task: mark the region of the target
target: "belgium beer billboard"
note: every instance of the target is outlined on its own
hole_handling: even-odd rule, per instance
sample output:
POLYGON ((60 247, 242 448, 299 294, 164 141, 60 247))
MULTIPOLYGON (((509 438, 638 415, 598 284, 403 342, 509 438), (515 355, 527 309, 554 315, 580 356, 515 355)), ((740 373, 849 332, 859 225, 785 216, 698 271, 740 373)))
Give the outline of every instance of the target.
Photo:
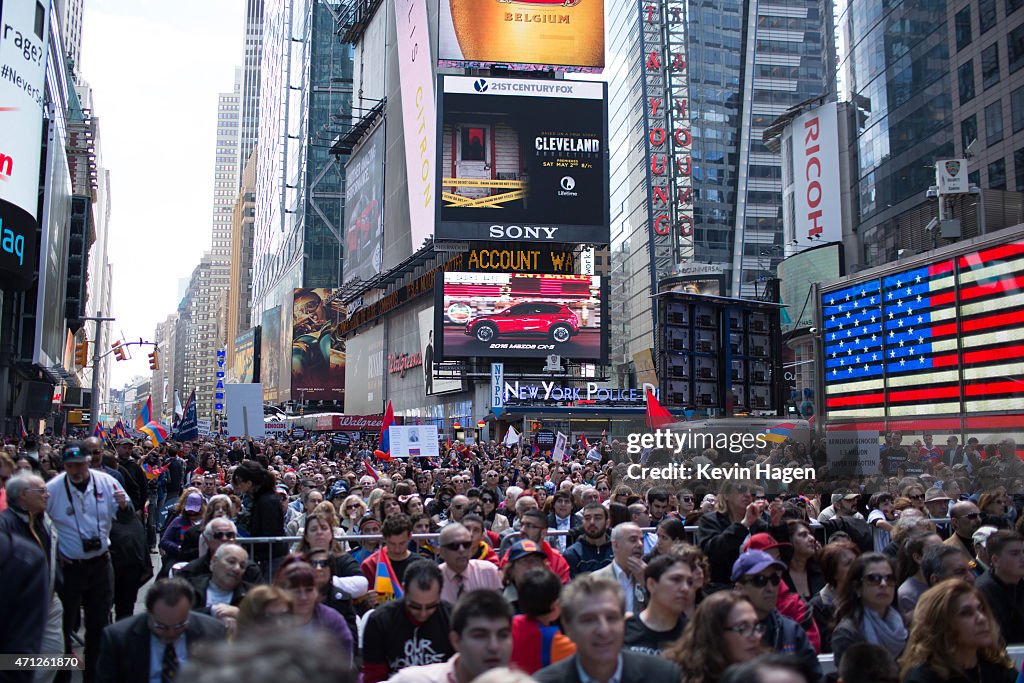
POLYGON ((506 0, 442 0, 439 4, 439 65, 461 68, 487 68, 495 64, 515 66, 519 71, 532 69, 599 72, 604 68, 604 0, 519 0, 513 3, 506 0))
POLYGON ((0 284, 5 288, 23 290, 31 285, 36 264, 36 248, 37 212, 39 200, 39 171, 45 89, 49 0, 42 2, 35 0, 3 0, 0 4, 0 67, 2 73, 0 80, 0 284))
POLYGON ((446 272, 440 289, 434 328, 443 332, 435 341, 435 358, 454 359, 473 357, 533 358, 542 360, 553 353, 573 360, 605 362, 607 357, 607 314, 606 297, 601 276, 539 274, 446 272))
POLYGON ((304 401, 315 400, 340 401, 344 400, 345 374, 345 351, 344 340, 337 335, 338 327, 345 319, 345 311, 340 299, 340 290, 321 288, 301 288, 293 291, 291 350, 291 399, 304 401))
POLYGON ((440 76, 438 102, 439 114, 436 185, 439 189, 435 240, 484 240, 496 242, 565 244, 605 244, 609 241, 608 172, 606 84, 601 82, 535 80, 453 76, 440 76))

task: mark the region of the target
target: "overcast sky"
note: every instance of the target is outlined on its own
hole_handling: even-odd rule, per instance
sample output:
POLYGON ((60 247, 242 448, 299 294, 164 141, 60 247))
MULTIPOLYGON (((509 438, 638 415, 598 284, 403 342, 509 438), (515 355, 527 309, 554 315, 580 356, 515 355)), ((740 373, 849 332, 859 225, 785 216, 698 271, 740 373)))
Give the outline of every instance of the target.
MULTIPOLYGON (((111 172, 111 219, 108 257, 113 267, 113 334, 118 338, 153 340, 156 324, 176 310, 179 278, 187 278, 210 245, 218 93, 232 91, 235 69, 243 59, 244 0, 180 0, 170 3, 147 0, 86 0, 83 27, 82 74, 94 91, 94 115, 99 117, 103 164, 111 172)), ((112 388, 119 388, 134 375, 149 375, 147 350, 132 346, 133 361, 113 364, 112 388)))

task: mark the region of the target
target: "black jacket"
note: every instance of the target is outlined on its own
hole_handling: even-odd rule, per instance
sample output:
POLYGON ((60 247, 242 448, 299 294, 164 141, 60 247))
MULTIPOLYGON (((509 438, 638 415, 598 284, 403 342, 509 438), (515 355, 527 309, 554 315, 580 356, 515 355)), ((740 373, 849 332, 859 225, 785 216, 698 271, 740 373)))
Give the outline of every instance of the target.
MULTIPOLYGON (((265 491, 256 495, 253 501, 249 529, 250 537, 279 537, 285 535, 284 514, 280 500, 274 491, 265 491)), ((286 543, 280 542, 272 544, 271 554, 275 557, 287 556, 288 548, 286 543)), ((253 549, 258 559, 266 557, 265 549, 253 549)))
POLYGON ((985 683, 1016 683, 1018 673, 1013 667, 1007 668, 1001 665, 985 661, 981 661, 978 668, 973 671, 975 675, 967 676, 955 674, 948 679, 941 677, 926 665, 922 665, 912 668, 903 679, 903 683, 972 683, 979 680, 985 683))
POLYGON ((148 498, 149 486, 149 481, 146 476, 140 465, 133 461, 123 462, 119 461, 119 468, 125 480, 125 490, 134 508, 138 512, 143 511, 148 498))
MULTIPOLYGON (((149 680, 150 654, 150 632, 147 622, 149 613, 141 613, 106 626, 103 632, 97 667, 96 683, 139 683, 149 680)), ((208 643, 224 640, 226 636, 225 628, 218 619, 191 611, 185 636, 189 651, 199 642, 208 643)))
POLYGON ((1007 584, 1000 580, 990 569, 977 579, 976 587, 986 598, 999 625, 1003 639, 1006 644, 1017 644, 1024 643, 1024 580, 1013 586, 1007 584))
POLYGON ((818 681, 822 676, 822 670, 815 650, 808 640, 805 630, 796 622, 779 614, 778 610, 774 610, 766 619, 762 621, 766 628, 762 641, 767 646, 777 653, 794 655, 802 660, 816 672, 818 681))
POLYGON ((740 554, 743 541, 750 535, 769 531, 769 525, 760 518, 749 528, 741 523, 732 523, 726 514, 713 511, 703 514, 699 521, 697 537, 698 544, 710 561, 710 581, 712 589, 721 589, 732 585, 731 577, 732 567, 740 554))
MULTIPOLYGON (((623 649, 621 653, 623 660, 623 668, 620 683, 634 683, 675 682, 680 680, 681 672, 675 663, 660 658, 623 649)), ((577 668, 577 655, 573 655, 533 674, 533 679, 539 683, 582 683, 577 668)))
POLYGON ((610 542, 606 542, 600 546, 595 545, 587 541, 586 537, 582 537, 565 549, 563 556, 569 566, 570 576, 574 577, 582 573, 596 571, 605 567, 611 563, 613 559, 612 547, 610 542))
MULTIPOLYGON (((38 654, 49 610, 50 597, 49 574, 46 567, 47 563, 42 551, 37 545, 4 527, 0 527, 0 585, 4 586, 0 593, 0 614, 5 615, 0 621, 0 641, 4 650, 11 653, 38 654)), ((33 679, 33 671, 0 671, 0 682, 10 682, 27 683, 33 679)))
MULTIPOLYGON (((195 598, 193 604, 193 609, 198 612, 209 615, 210 611, 206 605, 207 595, 207 590, 212 579, 212 574, 207 574, 192 577, 188 579, 195 592, 195 598)), ((230 605, 234 606, 238 606, 252 587, 253 583, 248 583, 243 580, 233 592, 230 605)))

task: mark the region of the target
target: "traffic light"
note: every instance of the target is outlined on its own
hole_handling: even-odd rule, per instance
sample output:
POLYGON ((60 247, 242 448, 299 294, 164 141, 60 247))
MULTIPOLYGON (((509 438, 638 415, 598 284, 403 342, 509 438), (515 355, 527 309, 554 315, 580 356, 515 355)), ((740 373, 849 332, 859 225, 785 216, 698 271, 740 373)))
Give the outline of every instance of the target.
POLYGON ((88 363, 88 340, 83 340, 76 343, 75 356, 75 362, 78 367, 86 367, 88 363))
POLYGON ((111 344, 115 358, 118 361, 126 360, 126 352, 120 341, 116 341, 111 344))
POLYGON ((150 370, 157 371, 159 370, 159 365, 158 350, 154 349, 149 355, 150 370))

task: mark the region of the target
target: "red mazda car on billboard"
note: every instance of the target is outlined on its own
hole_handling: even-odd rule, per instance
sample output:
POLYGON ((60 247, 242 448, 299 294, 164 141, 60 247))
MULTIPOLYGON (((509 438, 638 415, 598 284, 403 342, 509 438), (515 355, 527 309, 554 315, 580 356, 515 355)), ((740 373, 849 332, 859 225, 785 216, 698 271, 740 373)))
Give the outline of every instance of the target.
POLYGON ((487 343, 494 341, 500 336, 512 335, 521 336, 544 336, 559 344, 567 342, 579 332, 579 321, 577 315, 566 306, 549 303, 532 303, 528 302, 515 305, 501 312, 476 316, 467 321, 464 334, 474 337, 480 342, 487 343))

